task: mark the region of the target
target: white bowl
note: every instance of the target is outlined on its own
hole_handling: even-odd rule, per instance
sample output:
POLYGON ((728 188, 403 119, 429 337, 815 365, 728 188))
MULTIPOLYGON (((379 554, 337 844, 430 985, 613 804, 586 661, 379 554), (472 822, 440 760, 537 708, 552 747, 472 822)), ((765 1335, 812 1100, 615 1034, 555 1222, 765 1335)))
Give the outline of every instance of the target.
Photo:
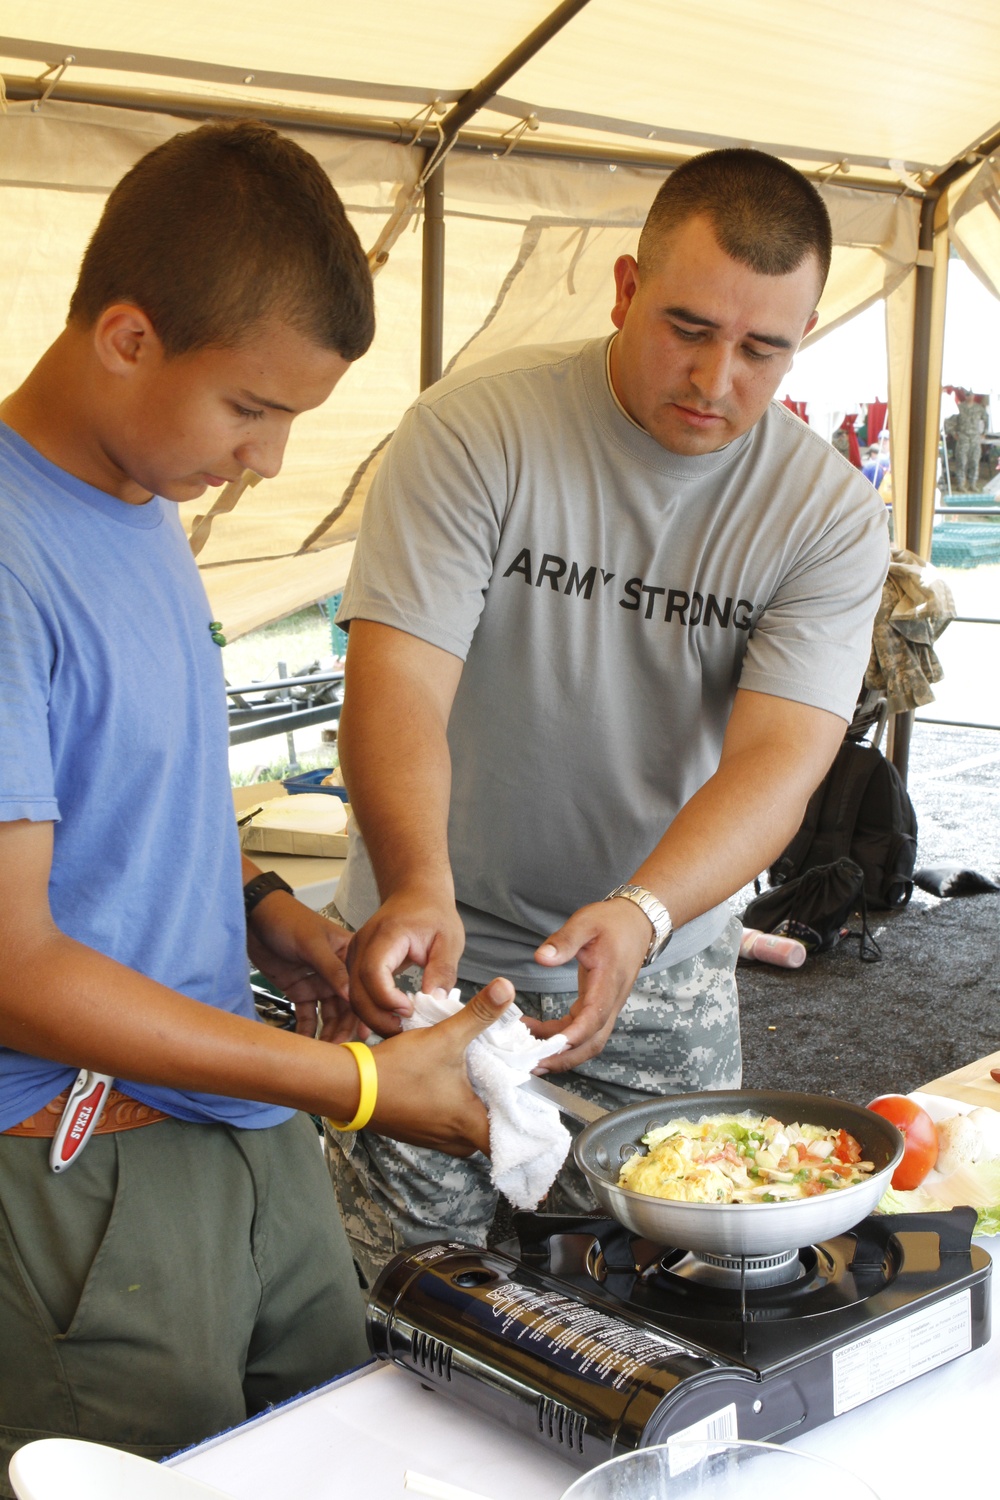
POLYGON ((805 1500, 880 1500, 868 1484, 839 1465, 773 1444, 740 1441, 675 1439, 665 1444, 647 1447, 611 1460, 585 1474, 566 1490, 560 1500, 805 1500))
POLYGON ((53 1438, 34 1441, 18 1449, 9 1464, 9 1478, 18 1500, 233 1500, 224 1492, 184 1476, 169 1468, 136 1455, 100 1444, 71 1439, 53 1438))

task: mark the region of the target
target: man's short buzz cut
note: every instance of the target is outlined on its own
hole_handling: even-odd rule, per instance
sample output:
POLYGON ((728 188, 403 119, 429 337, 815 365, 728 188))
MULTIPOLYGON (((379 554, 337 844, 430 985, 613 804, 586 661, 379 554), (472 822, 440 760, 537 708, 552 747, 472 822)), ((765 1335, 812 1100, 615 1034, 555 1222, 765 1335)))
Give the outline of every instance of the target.
POLYGON ((811 252, 816 256, 820 273, 820 289, 825 284, 832 253, 832 233, 829 214, 819 192, 801 173, 777 157, 750 148, 725 148, 693 157, 674 170, 659 189, 641 233, 637 259, 640 270, 653 264, 670 232, 701 214, 709 219, 720 247, 727 255, 761 275, 785 275, 797 269, 811 252))
POLYGON ((361 357, 373 340, 375 323, 372 277, 364 250, 328 177, 314 156, 268 125, 252 120, 210 124, 176 135, 140 159, 113 189, 84 256, 69 312, 70 320, 91 328, 104 309, 116 303, 134 303, 148 316, 168 357, 209 347, 240 347, 265 322, 274 318, 348 361, 361 357))

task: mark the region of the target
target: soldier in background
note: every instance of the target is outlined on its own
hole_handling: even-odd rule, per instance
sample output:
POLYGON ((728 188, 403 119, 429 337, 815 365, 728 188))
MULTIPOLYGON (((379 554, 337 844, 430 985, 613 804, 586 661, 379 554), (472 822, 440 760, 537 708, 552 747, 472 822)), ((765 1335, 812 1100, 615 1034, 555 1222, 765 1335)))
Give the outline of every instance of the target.
POLYGON ((988 426, 987 413, 983 398, 961 388, 956 388, 954 394, 958 407, 955 429, 955 455, 952 479, 954 492, 969 493, 978 491, 981 450, 981 439, 988 426))

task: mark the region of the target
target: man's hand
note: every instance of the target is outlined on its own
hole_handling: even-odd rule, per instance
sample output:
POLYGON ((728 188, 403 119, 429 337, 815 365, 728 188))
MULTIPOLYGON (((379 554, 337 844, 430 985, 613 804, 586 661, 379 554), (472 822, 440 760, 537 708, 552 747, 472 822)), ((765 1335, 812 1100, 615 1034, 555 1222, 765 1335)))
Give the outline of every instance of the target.
POLYGON ((538 1071, 563 1072, 597 1055, 605 1045, 628 998, 650 942, 653 925, 635 903, 622 899, 592 903, 578 910, 535 951, 536 962, 553 968, 577 958, 579 975, 578 996, 565 1018, 542 1023, 527 1017, 523 1019, 535 1037, 543 1038, 562 1032, 571 1044, 566 1050, 545 1060, 538 1071))
POLYGON ((296 1006, 296 1032, 313 1038, 316 1034, 318 1022, 322 1020, 321 1041, 342 1042, 367 1033, 359 1028, 348 1001, 348 980, 345 958, 350 935, 345 929, 319 915, 285 892, 274 891, 259 902, 252 912, 248 923, 247 952, 256 968, 279 987, 296 1006))
POLYGON ((412 964, 423 967, 423 991, 438 987, 448 991, 456 982, 458 961, 464 948, 464 930, 450 893, 429 889, 404 888, 390 896, 367 923, 355 934, 346 953, 350 978, 350 1000, 354 1011, 368 1027, 387 1038, 400 1031, 400 1017, 412 1013, 412 997, 396 986, 395 975, 412 964))
MULTIPOLYGON (((669 910, 676 929, 730 896, 771 862, 800 825, 808 797, 826 773, 843 738, 845 723, 833 713, 741 688, 736 695, 717 772, 687 802, 646 860, 626 879, 657 894, 669 910)), ((536 962, 554 967, 577 958, 580 972, 579 997, 569 1011, 569 1024, 526 1022, 537 1037, 564 1030, 571 1048, 545 1062, 544 1069, 563 1072, 596 1055, 606 1042, 638 974, 652 934, 652 924, 633 902, 620 899, 583 906, 535 952, 536 962)))
POLYGON ((490 1149, 487 1110, 470 1087, 465 1065, 465 1050, 474 1037, 491 1025, 514 996, 514 988, 507 979, 495 979, 453 1016, 431 1027, 420 1028, 381 1043, 374 1052, 379 1078, 379 1093, 370 1128, 399 1140, 461 1156, 490 1149))
POLYGON ((424 968, 424 989, 453 987, 465 937, 456 909, 448 847, 451 765, 447 734, 448 720, 463 666, 462 660, 401 630, 357 618, 352 623, 345 673, 345 699, 338 736, 342 766, 356 823, 362 834, 383 901, 379 911, 358 930, 348 953, 351 1002, 361 1019, 384 1036, 399 1031, 399 1015, 411 1013, 411 999, 395 985, 395 976, 411 964, 424 968))

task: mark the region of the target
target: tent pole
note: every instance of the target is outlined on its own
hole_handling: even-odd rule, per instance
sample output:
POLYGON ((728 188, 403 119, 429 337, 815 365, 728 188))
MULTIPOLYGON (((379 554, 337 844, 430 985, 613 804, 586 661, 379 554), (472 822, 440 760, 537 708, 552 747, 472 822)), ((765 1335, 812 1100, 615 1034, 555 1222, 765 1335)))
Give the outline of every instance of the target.
MULTIPOLYGON (((928 265, 918 263, 915 269, 914 327, 907 463, 907 485, 906 534, 903 542, 907 550, 919 555, 923 493, 926 424, 929 389, 929 352, 933 280, 933 269, 928 265)), ((909 711, 893 716, 889 749, 890 760, 906 783, 914 712, 909 711)), ((919 232, 919 251, 931 251, 937 195, 932 193, 922 202, 919 232)))
POLYGON ((439 143, 427 152, 425 168, 436 155, 440 162, 425 182, 422 260, 421 361, 421 390, 437 381, 442 373, 443 341, 445 230, 444 219, 444 159, 462 126, 495 96, 501 87, 582 9, 590 0, 562 0, 555 10, 526 37, 488 74, 458 100, 441 121, 439 143))
POLYGON ((533 57, 578 13, 588 4, 590 0, 561 0, 563 1, 488 74, 461 97, 442 120, 443 141, 449 142, 462 126, 490 100, 511 77, 533 57))
POLYGON ((439 379, 442 375, 445 234, 444 215, 444 185, 445 163, 441 162, 428 179, 424 188, 423 208, 421 334, 420 389, 425 389, 439 379))
POLYGON ((919 251, 924 252, 915 269, 914 331, 907 469, 907 509, 905 547, 919 555, 923 514, 927 419, 930 397, 930 348, 932 329, 934 270, 931 258, 934 246, 934 222, 939 194, 931 191, 920 206, 919 251))

